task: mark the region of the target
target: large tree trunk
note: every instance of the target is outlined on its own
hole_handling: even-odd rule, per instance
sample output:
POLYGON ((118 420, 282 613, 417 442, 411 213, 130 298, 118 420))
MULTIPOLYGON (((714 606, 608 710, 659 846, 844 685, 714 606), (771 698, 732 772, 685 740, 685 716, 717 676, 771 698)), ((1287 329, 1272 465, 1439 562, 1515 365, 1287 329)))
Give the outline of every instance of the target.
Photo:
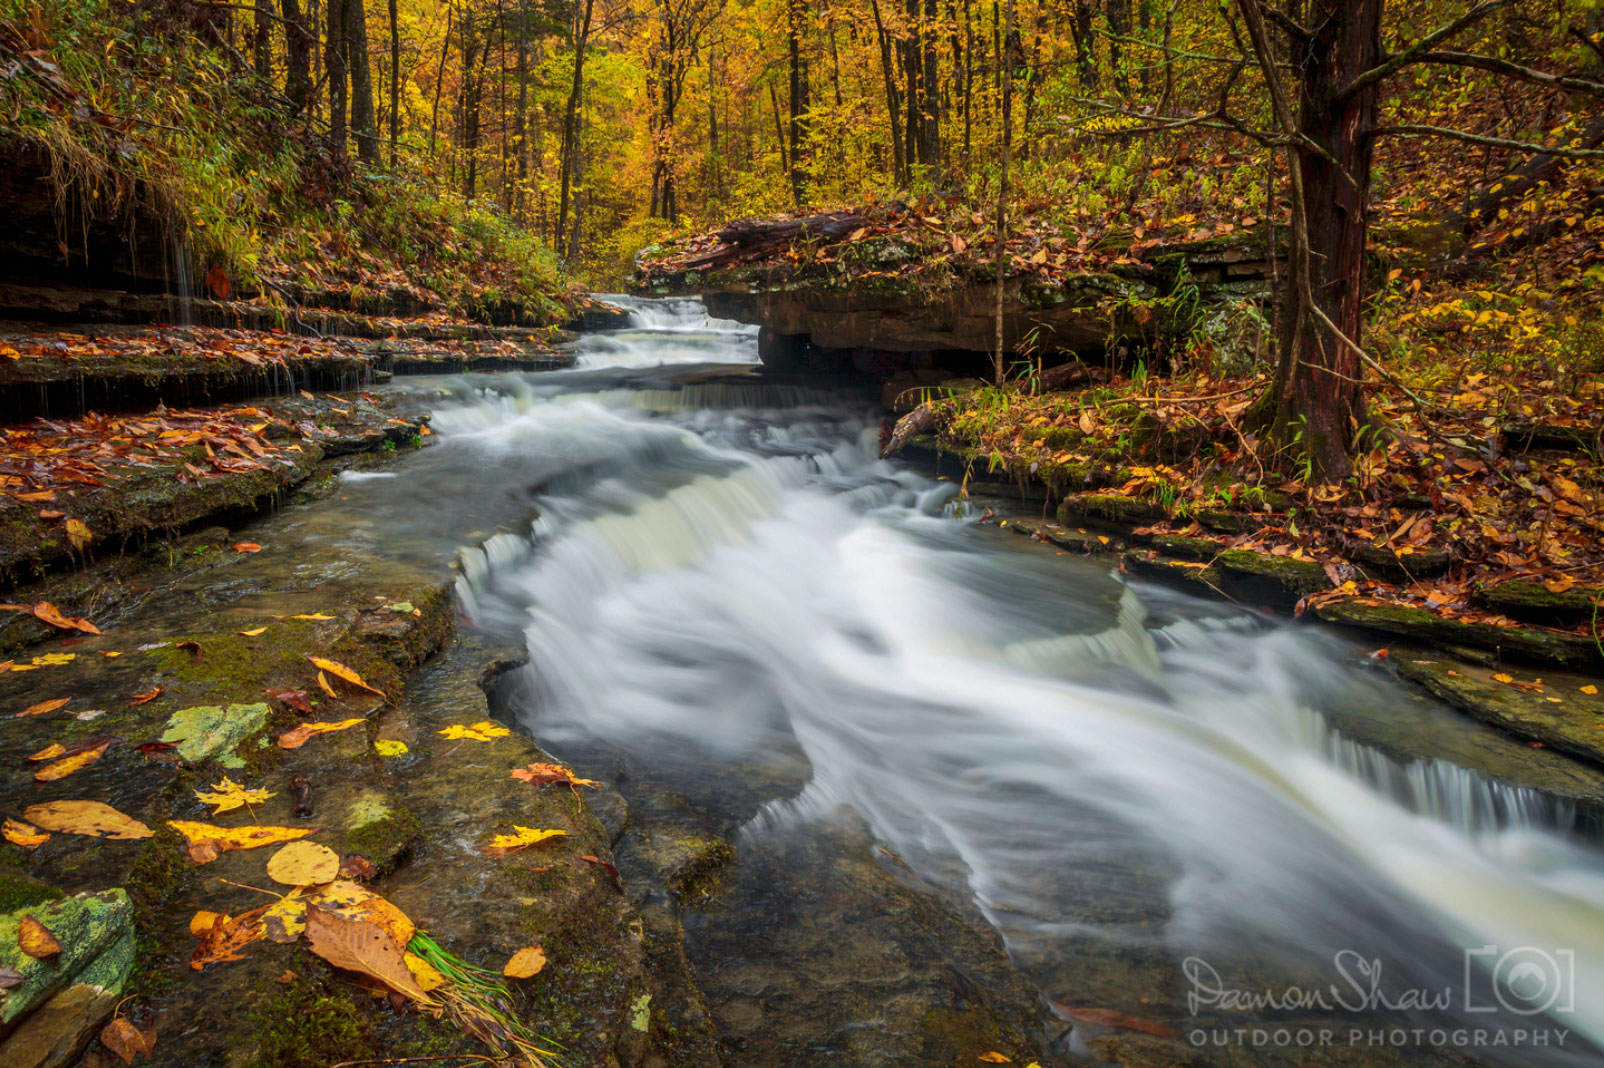
POLYGON ((900 113, 900 103, 894 65, 892 41, 885 27, 877 0, 871 0, 871 9, 874 17, 881 58, 885 87, 887 110, 893 161, 894 178, 899 184, 906 181, 906 162, 898 132, 898 117, 900 113))
POLYGON ((1371 132, 1376 124, 1376 86, 1343 97, 1339 89, 1381 61, 1380 29, 1384 0, 1313 0, 1306 23, 1319 29, 1309 40, 1294 40, 1292 67, 1302 72, 1299 130, 1315 147, 1296 151, 1302 191, 1303 233, 1293 239, 1301 243, 1307 263, 1307 291, 1299 268, 1289 272, 1288 308, 1294 310, 1286 328, 1276 380, 1272 438, 1308 458, 1313 476, 1334 480, 1347 474, 1356 431, 1366 422, 1359 355, 1368 200, 1372 161, 1371 132))
POLYGON ((527 0, 519 0, 518 15, 519 24, 517 65, 518 93, 514 121, 514 134, 516 145, 516 175, 513 202, 515 216, 522 222, 526 217, 526 196, 528 165, 528 83, 529 66, 528 59, 527 0))
POLYGON ((270 0, 255 0, 253 35, 253 66, 255 74, 264 82, 270 82, 271 74, 271 19, 270 0))
POLYGON ((482 81, 475 73, 475 64, 481 52, 477 33, 469 14, 466 10, 462 19, 461 118, 458 140, 464 166, 463 192, 466 199, 471 200, 476 196, 477 176, 477 158, 481 136, 481 115, 482 81))
POLYGON ((789 107, 790 179, 795 204, 800 207, 805 203, 807 194, 804 166, 804 145, 807 136, 808 80, 801 49, 802 34, 806 11, 802 0, 787 0, 787 37, 789 60, 789 107))
POLYGON ((311 50, 313 37, 309 31, 298 0, 282 0, 282 12, 286 25, 285 34, 287 59, 285 93, 291 108, 291 117, 298 117, 307 110, 311 86, 311 50))
POLYGON ((363 0, 345 0, 345 40, 351 85, 351 120, 360 158, 367 163, 376 162, 378 154, 378 135, 373 96, 369 44, 363 0))
POLYGON ((400 48, 398 14, 398 0, 388 0, 390 48, 389 95, 389 160, 392 170, 396 167, 398 158, 399 116, 400 106, 400 48))

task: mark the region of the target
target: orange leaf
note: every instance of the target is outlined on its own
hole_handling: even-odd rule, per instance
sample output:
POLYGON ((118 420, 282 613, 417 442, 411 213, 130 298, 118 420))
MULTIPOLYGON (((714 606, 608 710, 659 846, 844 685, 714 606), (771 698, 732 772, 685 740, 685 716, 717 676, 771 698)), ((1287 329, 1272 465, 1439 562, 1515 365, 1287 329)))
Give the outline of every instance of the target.
POLYGON ((233 544, 232 549, 237 553, 253 553, 260 552, 262 547, 259 544, 250 542, 242 542, 233 544))
POLYGON ((521 948, 506 962, 501 973, 508 978, 529 978, 539 973, 546 964, 546 958, 542 947, 538 945, 521 948))
POLYGON ((76 617, 70 618, 63 616, 55 606, 48 602, 39 602, 32 607, 32 614, 38 619, 45 623, 58 628, 76 630, 91 634, 98 635, 102 633, 99 629, 85 619, 76 617))
POLYGON ((130 705, 135 706, 142 705, 154 700, 162 694, 165 690, 165 686, 159 685, 152 689, 143 693, 137 694, 130 699, 130 705))
POLYGON ((320 688, 329 698, 338 700, 338 695, 330 683, 326 674, 320 670, 317 676, 317 681, 320 688))
POLYGON ((358 673, 338 662, 322 658, 307 656, 308 660, 321 670, 340 678, 352 685, 382 697, 386 696, 382 691, 368 684, 358 673))
POLYGON ((404 960, 404 951, 385 929, 376 924, 345 919, 319 908, 310 908, 307 913, 307 944, 311 950, 335 967, 369 976, 420 1004, 432 1005, 436 1002, 421 989, 404 960))
POLYGON ((147 839, 153 835, 148 827, 106 804, 97 801, 67 800, 43 803, 30 806, 24 811, 24 817, 28 822, 46 830, 119 840, 147 839))
POLYGON ((137 1056, 142 1055, 148 1059, 152 1056, 157 1034, 153 1029, 139 1029, 124 1017, 116 1017, 99 1032, 99 1041, 126 1064, 131 1064, 137 1056))
POLYGON ((233 918, 225 914, 199 914, 192 922, 192 931, 203 915, 211 915, 211 924, 199 933, 199 941, 192 955, 190 967, 200 972, 208 964, 246 959, 239 951, 261 938, 264 932, 261 918, 267 907, 260 908, 233 918))
POLYGON ((41 833, 31 825, 7 818, 0 830, 0 834, 8 841, 24 849, 31 850, 43 844, 51 836, 47 833, 41 833))
POLYGON ((34 780, 42 782, 55 781, 66 777, 83 768, 96 762, 101 758, 110 743, 105 743, 96 747, 85 750, 48 764, 38 770, 34 776, 34 780))
POLYGON ((47 959, 60 954, 63 949, 62 945, 50 931, 39 921, 32 916, 24 915, 19 922, 17 937, 19 946, 24 953, 36 959, 47 959))
POLYGON ((41 702, 15 714, 16 718, 40 715, 58 710, 66 706, 73 698, 62 698, 41 702))
POLYGON ((54 759, 63 755, 67 752, 66 748, 58 743, 53 743, 44 749, 28 757, 29 761, 36 762, 54 759))

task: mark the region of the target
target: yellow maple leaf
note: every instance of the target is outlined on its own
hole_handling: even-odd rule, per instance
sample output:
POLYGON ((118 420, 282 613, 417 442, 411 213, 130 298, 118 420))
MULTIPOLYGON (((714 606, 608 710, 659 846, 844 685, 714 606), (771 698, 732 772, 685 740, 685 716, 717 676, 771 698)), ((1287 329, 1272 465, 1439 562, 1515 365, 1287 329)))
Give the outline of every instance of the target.
POLYGON ((481 721, 468 726, 455 725, 442 729, 438 733, 451 740, 464 739, 482 741, 487 741, 497 737, 507 736, 511 734, 510 729, 490 721, 481 721))
POLYGON ((490 843, 481 850, 488 855, 502 856, 552 838, 566 836, 568 832, 558 829, 539 829, 514 825, 514 834, 494 835, 490 843))
POLYGON ((405 754, 409 751, 406 744, 398 740, 378 740, 373 743, 373 748, 380 756, 389 757, 397 757, 405 754))
POLYGON ((1590 695, 1595 695, 1599 692, 1597 685, 1589 684, 1580 687, 1579 689, 1582 693, 1590 695))
POLYGON ((214 806, 213 816, 242 807, 261 804, 276 794, 265 789, 248 790, 225 775, 222 781, 212 786, 212 792, 202 791, 195 791, 196 798, 204 804, 214 806))
POLYGON ((1493 680, 1501 683, 1508 684, 1514 682, 1513 677, 1506 673, 1497 673, 1492 676, 1493 680))

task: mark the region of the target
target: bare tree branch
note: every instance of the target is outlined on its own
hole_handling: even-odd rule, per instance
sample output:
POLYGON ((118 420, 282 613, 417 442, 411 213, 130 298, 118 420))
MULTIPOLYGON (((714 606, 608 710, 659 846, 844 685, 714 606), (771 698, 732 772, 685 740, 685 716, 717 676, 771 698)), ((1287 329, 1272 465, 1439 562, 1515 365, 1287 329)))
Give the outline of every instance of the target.
POLYGON ((1557 75, 1516 64, 1499 58, 1477 54, 1448 51, 1430 51, 1416 57, 1417 63, 1468 67, 1481 69, 1553 88, 1581 92, 1604 92, 1604 82, 1567 75, 1557 75))
POLYGON ((1471 133, 1450 128, 1417 124, 1401 124, 1377 127, 1370 132, 1370 136, 1438 136, 1480 145, 1529 153, 1576 159, 1589 159, 1604 158, 1604 149, 1581 149, 1532 143, 1471 133))
POLYGON ((1339 92, 1339 99, 1346 99, 1368 86, 1384 79, 1406 66, 1419 61, 1420 56, 1441 43, 1455 36, 1487 15, 1513 4, 1516 0, 1483 0, 1457 18, 1426 35, 1410 47, 1393 55, 1380 65, 1361 74, 1339 92))

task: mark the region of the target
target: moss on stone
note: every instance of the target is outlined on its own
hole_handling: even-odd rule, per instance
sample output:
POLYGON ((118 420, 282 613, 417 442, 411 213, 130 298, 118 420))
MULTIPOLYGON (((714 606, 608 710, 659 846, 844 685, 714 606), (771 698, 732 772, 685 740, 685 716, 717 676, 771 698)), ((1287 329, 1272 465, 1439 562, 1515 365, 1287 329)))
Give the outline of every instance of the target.
POLYGON ((266 725, 271 711, 266 703, 196 706, 173 713, 160 740, 176 744, 176 750, 183 759, 195 763, 210 759, 216 759, 226 767, 243 767, 243 760, 234 754, 234 750, 242 743, 250 739, 266 725))
POLYGON ((372 1014, 363 1011, 345 990, 331 982, 302 978, 291 983, 259 1013, 248 1018, 254 1028, 255 1055, 247 1062, 254 1068, 319 1068, 342 1061, 371 1059, 386 1056, 386 1049, 379 1040, 372 1014))
POLYGON ((142 843, 142 849, 131 865, 127 879, 127 888, 134 906, 138 925, 143 928, 153 928, 156 915, 195 877, 195 869, 190 866, 186 858, 185 840, 164 821, 153 825, 153 836, 142 843))
POLYGON ((64 893, 58 889, 24 875, 2 874, 0 878, 0 914, 8 913, 34 905, 64 897, 64 893))
POLYGON ((354 814, 356 818, 346 831, 342 841, 342 852, 360 854, 373 863, 381 875, 393 870, 410 851, 421 835, 422 825, 415 813, 403 807, 390 807, 375 796, 365 796, 358 799, 354 814))

